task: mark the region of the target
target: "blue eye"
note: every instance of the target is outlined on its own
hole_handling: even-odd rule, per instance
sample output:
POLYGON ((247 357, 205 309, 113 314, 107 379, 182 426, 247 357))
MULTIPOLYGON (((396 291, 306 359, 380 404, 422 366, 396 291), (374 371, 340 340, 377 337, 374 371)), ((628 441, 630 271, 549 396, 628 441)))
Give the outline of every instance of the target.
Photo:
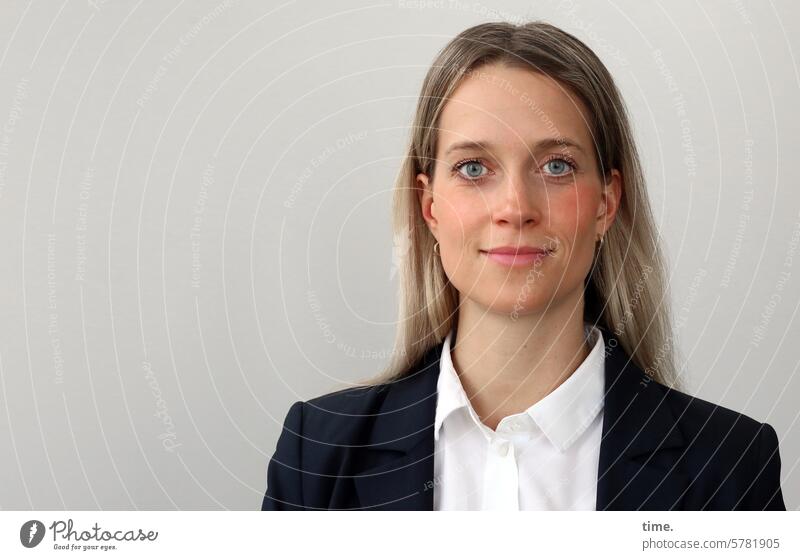
POLYGON ((560 158, 554 158, 545 163, 544 167, 547 168, 549 165, 550 169, 549 174, 556 176, 562 176, 574 172, 574 165, 566 159, 560 158))
POLYGON ((469 159, 458 163, 452 168, 455 175, 457 173, 465 178, 473 181, 482 179, 481 168, 485 169, 485 167, 479 160, 469 159), (467 172, 461 173, 462 168, 467 172))
MULTIPOLYGON (((451 169, 451 175, 475 183, 479 183, 488 177, 491 173, 481 160, 472 158, 464 160, 455 164, 451 169), (481 173, 482 169, 488 173, 481 173)), ((548 160, 542 167, 547 175, 556 178, 565 178, 576 172, 577 166, 571 159, 565 156, 560 156, 548 160)))

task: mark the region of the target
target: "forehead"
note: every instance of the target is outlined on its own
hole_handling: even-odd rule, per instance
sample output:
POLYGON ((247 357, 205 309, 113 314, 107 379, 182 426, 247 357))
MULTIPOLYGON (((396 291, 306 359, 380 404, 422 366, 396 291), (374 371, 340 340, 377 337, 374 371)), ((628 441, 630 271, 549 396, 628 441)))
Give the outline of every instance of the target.
POLYGON ((588 127, 588 114, 584 104, 555 80, 531 70, 490 65, 467 74, 446 103, 440 118, 439 129, 439 149, 441 153, 454 143, 469 140, 482 140, 511 149, 522 149, 543 138, 566 137, 576 139, 589 154, 592 143, 588 127))

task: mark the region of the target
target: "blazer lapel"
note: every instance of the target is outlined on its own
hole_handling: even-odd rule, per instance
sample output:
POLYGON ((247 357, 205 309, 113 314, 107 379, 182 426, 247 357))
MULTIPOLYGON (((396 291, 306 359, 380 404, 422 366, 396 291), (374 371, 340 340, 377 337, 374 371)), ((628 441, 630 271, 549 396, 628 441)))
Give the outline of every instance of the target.
POLYGON ((433 510, 434 440, 433 435, 441 343, 429 350, 412 373, 386 386, 387 393, 377 413, 370 438, 371 444, 364 449, 364 464, 369 466, 359 471, 354 480, 361 508, 381 510, 433 510))
POLYGON ((664 399, 667 389, 651 380, 640 368, 633 363, 610 332, 602 328, 606 344, 604 416, 599 460, 596 510, 681 510, 682 497, 689 484, 688 477, 673 467, 686 442, 677 427, 677 422, 664 399))

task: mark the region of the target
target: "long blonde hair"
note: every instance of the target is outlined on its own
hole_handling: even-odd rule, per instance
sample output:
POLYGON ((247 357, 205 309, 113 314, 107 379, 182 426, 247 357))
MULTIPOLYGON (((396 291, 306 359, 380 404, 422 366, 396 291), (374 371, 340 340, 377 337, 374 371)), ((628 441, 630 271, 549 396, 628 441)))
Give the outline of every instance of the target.
POLYGON ((398 328, 390 364, 378 375, 361 383, 369 386, 401 379, 432 348, 442 342, 457 322, 459 296, 433 252, 435 240, 422 216, 415 178, 420 171, 433 178, 438 136, 438 122, 444 106, 465 75, 493 62, 546 74, 578 96, 589 110, 590 131, 595 143, 599 166, 604 175, 617 168, 622 176, 622 197, 615 221, 607 232, 586 284, 584 321, 604 327, 640 368, 654 380, 678 389, 674 368, 673 341, 663 258, 647 196, 645 181, 625 106, 610 73, 592 50, 575 37, 548 23, 536 21, 517 25, 506 22, 481 23, 460 33, 440 51, 424 79, 405 156, 393 192, 393 227, 396 238, 406 240, 407 247, 400 265, 401 290, 398 328))

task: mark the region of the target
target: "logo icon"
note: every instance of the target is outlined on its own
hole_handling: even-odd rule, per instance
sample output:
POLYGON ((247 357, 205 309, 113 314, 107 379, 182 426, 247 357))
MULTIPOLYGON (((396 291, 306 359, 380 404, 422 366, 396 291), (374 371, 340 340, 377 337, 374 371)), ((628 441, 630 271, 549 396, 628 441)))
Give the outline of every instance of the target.
POLYGON ((20 530, 20 540, 23 546, 27 548, 32 548, 38 545, 43 539, 45 535, 45 526, 41 521, 35 520, 30 520, 23 524, 20 530))

